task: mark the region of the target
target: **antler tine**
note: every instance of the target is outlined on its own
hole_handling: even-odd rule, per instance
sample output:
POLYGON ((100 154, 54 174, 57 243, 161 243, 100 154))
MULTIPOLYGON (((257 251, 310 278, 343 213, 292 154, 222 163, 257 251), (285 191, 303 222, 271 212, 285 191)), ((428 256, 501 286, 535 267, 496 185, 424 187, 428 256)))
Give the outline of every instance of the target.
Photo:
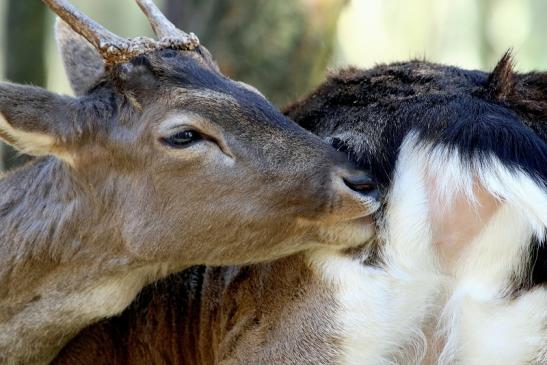
POLYGON ((170 22, 152 0, 135 0, 148 19, 153 29, 159 40, 173 38, 185 38, 189 37, 189 35, 176 27, 173 23, 170 22))
POLYGON ((84 14, 79 11, 66 0, 42 0, 49 7, 76 32, 89 41, 102 56, 106 63, 113 64, 125 62, 136 56, 163 48, 170 48, 188 50, 192 50, 199 46, 199 41, 193 33, 188 34, 176 28, 161 12, 151 0, 135 0, 149 19, 156 33, 160 38, 157 42, 149 38, 143 37, 134 38, 129 40, 118 36, 108 30, 84 14))
POLYGON ((125 57, 123 56, 129 47, 129 41, 116 35, 79 11, 66 0, 43 0, 44 3, 63 20, 76 32, 81 35, 94 46, 107 62, 114 61, 125 57))

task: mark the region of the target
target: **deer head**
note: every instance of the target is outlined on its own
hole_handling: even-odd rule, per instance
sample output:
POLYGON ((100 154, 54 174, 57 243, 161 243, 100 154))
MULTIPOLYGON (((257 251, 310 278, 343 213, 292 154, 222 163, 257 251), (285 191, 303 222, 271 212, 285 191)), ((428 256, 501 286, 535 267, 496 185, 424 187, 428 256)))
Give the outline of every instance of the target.
POLYGON ((31 164, 0 179, 0 363, 47 363, 65 341, 92 321, 120 312, 146 283, 191 264, 234 264, 272 259, 314 246, 346 247, 363 243, 372 235, 370 215, 376 210, 375 183, 370 175, 349 165, 346 156, 287 119, 255 89, 222 76, 207 50, 194 37, 176 29, 150 1, 138 0, 160 39, 121 39, 79 12, 64 0, 44 0, 66 24, 59 23, 59 42, 77 97, 62 96, 39 88, 0 82, 0 137, 23 152, 39 157, 31 164))
POLYGON ((113 34, 81 13, 64 0, 43 0, 70 28, 64 27, 64 33, 73 35, 60 39, 71 81, 80 83, 75 88, 79 97, 62 96, 39 88, 5 83, 0 85, 1 138, 20 150, 35 156, 51 156, 51 163, 61 166, 70 179, 79 183, 89 208, 111 212, 124 249, 145 260, 176 260, 192 263, 222 264, 270 259, 316 244, 353 245, 362 243, 370 234, 366 219, 375 208, 374 184, 368 173, 357 171, 346 162, 346 157, 287 119, 256 90, 222 75, 208 52, 193 34, 187 34, 175 28, 149 0, 136 1, 149 18, 158 40, 145 38, 123 39, 113 34), (80 70, 70 68, 70 60, 77 59, 79 50, 86 50, 88 59, 78 63, 80 70))

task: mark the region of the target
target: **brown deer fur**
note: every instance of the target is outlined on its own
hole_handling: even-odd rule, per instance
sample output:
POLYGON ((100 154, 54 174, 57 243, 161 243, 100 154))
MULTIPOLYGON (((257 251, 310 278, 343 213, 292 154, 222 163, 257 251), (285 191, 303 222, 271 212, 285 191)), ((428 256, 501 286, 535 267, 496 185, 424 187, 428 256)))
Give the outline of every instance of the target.
MULTIPOLYGON (((160 48, 117 64, 88 63, 91 68, 99 66, 105 71, 81 73, 84 63, 66 62, 68 72, 79 72, 71 80, 90 87, 77 89, 79 97, 62 96, 36 87, 0 82, 0 137, 25 153, 37 156, 35 161, 6 175, 0 181, 0 364, 48 363, 67 340, 88 324, 123 310, 145 284, 194 264, 236 264, 275 259, 310 247, 359 245, 370 237, 373 226, 364 223, 376 205, 367 174, 350 166, 344 155, 284 117, 259 93, 220 74, 205 48, 199 46, 192 50, 160 48), (190 141, 178 136, 184 131, 192 132, 190 141), (83 79, 101 74, 98 80, 83 79)), ((60 40, 61 46, 86 41, 76 36, 60 40)), ((66 54, 66 59, 77 59, 79 55, 66 54)), ((75 46, 64 50, 86 48, 75 46)))

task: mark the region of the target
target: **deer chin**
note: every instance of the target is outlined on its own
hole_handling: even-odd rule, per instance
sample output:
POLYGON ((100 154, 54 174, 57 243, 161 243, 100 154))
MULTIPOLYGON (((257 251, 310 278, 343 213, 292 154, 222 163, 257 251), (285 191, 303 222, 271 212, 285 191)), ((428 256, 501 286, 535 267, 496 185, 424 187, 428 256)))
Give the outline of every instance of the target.
POLYGON ((378 200, 364 196, 357 204, 350 204, 338 206, 334 205, 334 208, 327 217, 323 216, 319 219, 312 219, 301 217, 296 219, 298 225, 304 228, 308 233, 309 241, 314 243, 314 246, 345 249, 360 246, 371 240, 376 234, 376 223, 374 217, 375 212, 379 210, 380 204, 378 200))
POLYGON ((371 216, 364 216, 355 219, 325 226, 321 226, 319 229, 319 236, 317 240, 322 246, 326 245, 330 247, 334 246, 343 249, 360 246, 371 240, 376 235, 376 228, 373 220, 371 216))

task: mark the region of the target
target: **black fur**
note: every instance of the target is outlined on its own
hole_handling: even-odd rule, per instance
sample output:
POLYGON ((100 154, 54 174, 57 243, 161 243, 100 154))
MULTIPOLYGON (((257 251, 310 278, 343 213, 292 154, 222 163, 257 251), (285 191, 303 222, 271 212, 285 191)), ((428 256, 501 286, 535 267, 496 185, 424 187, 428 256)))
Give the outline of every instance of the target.
MULTIPOLYGON (((505 55, 493 74, 462 70, 458 68, 417 61, 378 66, 369 70, 349 69, 331 76, 329 80, 301 102, 297 102, 286 109, 287 115, 304 127, 323 137, 331 137, 335 147, 342 149, 366 166, 370 168, 384 188, 389 188, 399 148, 405 136, 412 132, 417 134, 420 140, 459 149, 464 160, 483 160, 489 156, 495 156, 507 167, 525 172, 547 189, 547 78, 545 74, 535 73, 521 75, 512 73, 509 56, 505 55)), ((531 248, 535 256, 531 277, 534 286, 544 283, 547 276, 547 246, 535 241, 531 248)))
POLYGON ((532 252, 531 259, 531 282, 532 286, 539 285, 547 285, 547 240, 544 239, 541 243, 536 237, 532 242, 531 247, 532 252))
POLYGON ((422 140, 457 147, 464 157, 478 158, 493 155, 499 158, 506 165, 523 170, 545 184, 547 180, 547 146, 544 134, 537 133, 538 129, 545 131, 545 120, 530 120, 522 117, 517 109, 487 96, 488 74, 480 71, 465 71, 457 68, 416 61, 382 66, 366 71, 350 69, 333 76, 307 99, 305 104, 297 103, 287 109, 288 115, 306 128, 325 137, 334 136, 345 141, 358 158, 371 164, 374 170, 385 184, 389 183, 399 147, 404 137, 414 130, 422 140))

